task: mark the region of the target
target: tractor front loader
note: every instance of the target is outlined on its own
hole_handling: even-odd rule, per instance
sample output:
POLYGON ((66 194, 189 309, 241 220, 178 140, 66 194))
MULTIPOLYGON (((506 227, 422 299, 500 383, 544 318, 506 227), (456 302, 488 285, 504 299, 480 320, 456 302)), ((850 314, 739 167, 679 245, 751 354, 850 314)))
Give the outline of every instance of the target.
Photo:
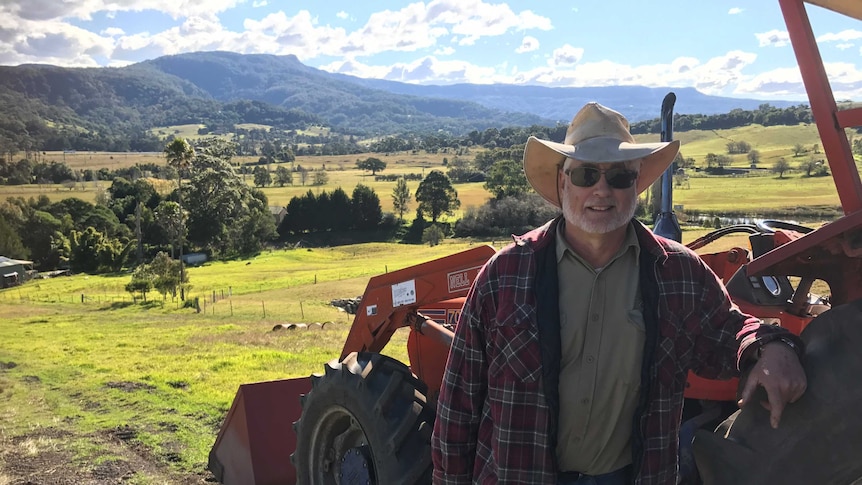
MULTIPOLYGON (((324 375, 241 385, 210 454, 209 468, 224 485, 300 484, 305 485, 366 483, 393 484, 431 483, 430 439, 437 397, 462 300, 483 264, 495 253, 488 245, 370 279, 340 357, 326 364, 324 375), (411 326, 408 341, 409 366, 380 354, 396 329, 411 326), (415 317, 419 311, 434 320, 415 317)), ((748 234, 748 246, 701 256, 726 285, 732 299, 742 310, 812 341, 810 357, 822 367, 806 369, 837 384, 829 389, 858 388, 859 375, 846 375, 848 369, 862 367, 860 354, 845 342, 855 342, 848 325, 817 329, 824 339, 805 335, 811 321, 862 320, 862 185, 845 129, 862 126, 862 108, 838 110, 806 11, 806 2, 862 21, 862 0, 779 0, 809 99, 810 105, 844 213, 843 217, 816 229, 777 220, 723 227, 689 244, 695 251, 722 237, 739 232, 748 234), (817 279, 828 284, 828 298, 812 295, 812 286, 817 279), (843 342, 833 361, 820 342, 843 342), (834 306, 841 317, 826 317, 834 306)), ((789 405, 782 420, 785 434, 773 434, 765 427, 757 427, 743 414, 744 425, 734 427, 734 450, 720 453, 724 439, 702 440, 715 448, 692 452, 692 437, 720 423, 735 410, 738 381, 710 381, 691 374, 687 383, 680 441, 680 469, 684 483, 732 484, 742 476, 761 477, 752 483, 841 483, 842 477, 862 477, 862 451, 840 454, 839 462, 816 462, 809 453, 786 454, 789 433, 814 433, 811 443, 827 443, 832 429, 814 430, 803 421, 814 419, 800 410, 818 409, 818 422, 831 423, 848 443, 862 443, 862 420, 849 421, 825 416, 830 406, 789 405), (788 475, 789 466, 743 459, 738 445, 747 440, 797 468, 788 475), (731 467, 759 466, 756 476, 746 469, 724 473, 731 467), (768 473, 771 466, 791 477, 790 481, 768 473), (793 477, 817 477, 815 481, 793 481, 793 477)), ((828 403, 829 395, 813 398, 828 403)), ((664 214, 674 224, 673 214, 664 214)))
POLYGON ((362 297, 340 357, 326 364, 324 375, 241 385, 210 453, 209 468, 220 482, 226 485, 379 483, 388 484, 431 482, 430 437, 435 405, 456 323, 466 294, 482 266, 496 252, 491 246, 483 245, 456 254, 371 278, 362 297), (407 344, 410 367, 380 353, 396 330, 406 326, 411 326, 407 344), (416 318, 419 311, 430 319, 416 318))

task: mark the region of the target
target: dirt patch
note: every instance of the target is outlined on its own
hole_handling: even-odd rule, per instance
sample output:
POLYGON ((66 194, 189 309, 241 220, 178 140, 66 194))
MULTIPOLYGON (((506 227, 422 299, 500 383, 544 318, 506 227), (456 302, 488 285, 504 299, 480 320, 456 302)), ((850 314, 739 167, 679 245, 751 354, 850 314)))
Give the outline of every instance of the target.
POLYGON ((13 362, 9 361, 11 362, 0 362, 0 370, 5 370, 12 369, 16 367, 17 367, 17 363, 13 362))
POLYGON ((0 480, 11 485, 117 485, 126 484, 133 479, 138 483, 189 485, 217 483, 212 474, 205 470, 195 473, 181 473, 170 469, 168 463, 176 460, 170 455, 157 457, 148 452, 135 440, 136 433, 131 427, 122 427, 115 430, 100 434, 77 436, 67 431, 52 428, 42 429, 12 438, 0 439, 0 480), (84 439, 102 449, 101 458, 82 459, 66 448, 65 444, 78 439, 84 439))

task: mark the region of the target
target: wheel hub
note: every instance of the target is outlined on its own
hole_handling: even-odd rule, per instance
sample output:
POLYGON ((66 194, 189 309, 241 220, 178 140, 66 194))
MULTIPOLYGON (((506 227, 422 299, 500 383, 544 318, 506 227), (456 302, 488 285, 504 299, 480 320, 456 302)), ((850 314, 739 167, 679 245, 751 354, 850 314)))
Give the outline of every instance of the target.
POLYGON ((340 483, 345 484, 364 484, 371 485, 373 483, 373 473, 369 447, 366 445, 358 447, 352 448, 345 453, 341 460, 340 479, 340 483))

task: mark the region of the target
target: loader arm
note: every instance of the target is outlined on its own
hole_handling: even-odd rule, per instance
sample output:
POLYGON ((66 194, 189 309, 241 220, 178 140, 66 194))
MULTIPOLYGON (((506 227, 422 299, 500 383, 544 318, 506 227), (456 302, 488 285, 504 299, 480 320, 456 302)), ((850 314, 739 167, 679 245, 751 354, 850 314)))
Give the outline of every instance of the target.
POLYGON ((406 326, 405 316, 423 306, 466 295, 481 268, 497 250, 488 245, 483 245, 462 252, 371 278, 362 297, 341 354, 342 359, 352 352, 380 352, 397 329, 406 326))

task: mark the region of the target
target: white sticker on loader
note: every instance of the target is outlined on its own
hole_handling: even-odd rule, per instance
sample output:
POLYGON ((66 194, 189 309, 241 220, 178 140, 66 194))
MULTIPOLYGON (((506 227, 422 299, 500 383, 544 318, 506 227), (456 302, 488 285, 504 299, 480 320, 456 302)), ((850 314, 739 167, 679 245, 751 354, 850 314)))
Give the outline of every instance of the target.
POLYGON ((392 295, 393 307, 396 307, 411 304, 416 302, 417 298, 415 286, 415 280, 410 280, 405 282, 392 285, 392 295))
POLYGON ((372 316, 377 315, 377 305, 370 305, 366 307, 366 310, 367 316, 372 316))

